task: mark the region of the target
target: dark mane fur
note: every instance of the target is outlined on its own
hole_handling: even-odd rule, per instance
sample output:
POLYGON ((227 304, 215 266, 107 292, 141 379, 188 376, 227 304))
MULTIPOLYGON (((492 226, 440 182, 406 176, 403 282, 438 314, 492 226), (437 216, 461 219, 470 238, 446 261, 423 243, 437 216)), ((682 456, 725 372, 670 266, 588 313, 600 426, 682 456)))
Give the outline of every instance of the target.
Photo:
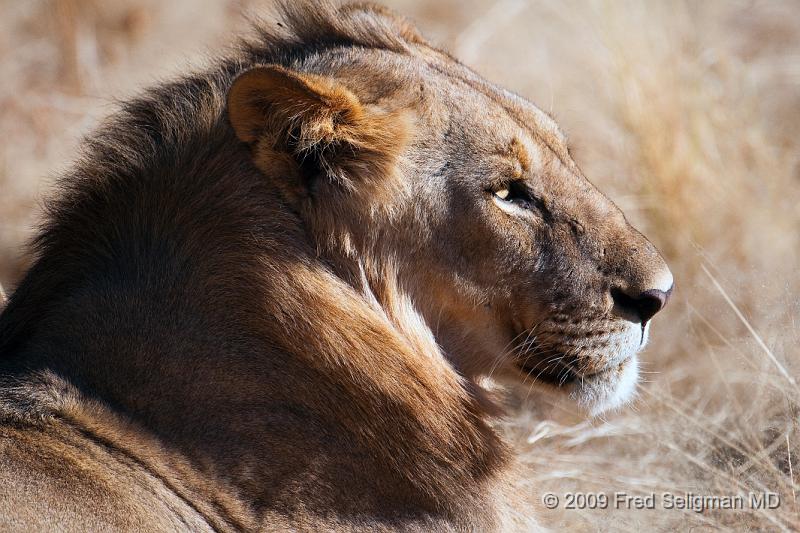
MULTIPOLYGON (((138 97, 122 103, 120 109, 83 143, 80 156, 74 168, 57 182, 57 193, 45 206, 45 219, 30 248, 36 258, 30 274, 15 292, 0 323, 0 358, 24 340, 26 326, 35 315, 41 317, 47 306, 33 305, 27 295, 31 292, 53 294, 66 293, 80 270, 87 271, 92 261, 112 258, 130 265, 140 258, 138 250, 109 249, 124 242, 139 243, 140 239, 121 239, 111 242, 98 232, 105 217, 103 210, 125 209, 122 205, 109 204, 107 200, 132 197, 132 190, 146 188, 155 194, 160 187, 167 198, 175 191, 169 176, 180 176, 199 161, 214 162, 221 170, 230 165, 239 166, 239 173, 251 170, 237 145, 225 117, 225 95, 233 80, 242 71, 259 64, 296 65, 331 48, 344 47, 376 48, 402 53, 423 40, 405 22, 378 6, 360 3, 340 7, 328 1, 286 1, 277 3, 275 19, 253 21, 254 37, 244 39, 210 69, 149 89, 138 97), (46 286, 28 287, 32 281, 46 286), (22 308, 17 301, 29 302, 22 308)), ((192 221, 162 220, 149 229, 151 237, 169 226, 192 221)), ((167 215, 171 212, 163 206, 153 212, 167 215)), ((248 197, 248 191, 242 190, 242 198, 248 197)))

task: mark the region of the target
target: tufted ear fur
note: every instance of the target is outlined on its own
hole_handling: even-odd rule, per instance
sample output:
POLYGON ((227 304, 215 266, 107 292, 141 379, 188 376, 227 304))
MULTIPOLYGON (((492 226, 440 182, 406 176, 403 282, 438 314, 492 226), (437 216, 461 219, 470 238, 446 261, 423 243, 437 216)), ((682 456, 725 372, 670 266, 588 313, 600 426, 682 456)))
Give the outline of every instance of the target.
POLYGON ((317 178, 326 177, 352 188, 361 180, 377 180, 389 173, 405 141, 407 128, 402 113, 385 111, 375 106, 362 104, 350 90, 334 79, 320 76, 292 71, 280 66, 271 65, 251 69, 238 77, 229 91, 227 99, 229 119, 238 138, 251 145, 256 165, 267 174, 291 172, 300 176, 304 185, 309 188, 317 178))

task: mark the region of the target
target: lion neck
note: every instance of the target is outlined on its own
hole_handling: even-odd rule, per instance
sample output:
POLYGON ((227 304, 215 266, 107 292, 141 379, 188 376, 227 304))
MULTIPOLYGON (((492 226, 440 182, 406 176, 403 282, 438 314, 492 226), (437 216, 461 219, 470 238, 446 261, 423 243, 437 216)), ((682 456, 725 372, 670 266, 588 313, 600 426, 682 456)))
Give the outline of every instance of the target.
POLYGON ((313 359, 313 365, 345 390, 349 429, 381 453, 391 466, 423 491, 437 497, 453 493, 455 487, 481 487, 499 473, 506 462, 506 448, 488 423, 488 415, 470 387, 456 372, 439 350, 432 333, 405 294, 391 281, 395 279, 387 269, 381 282, 368 280, 362 269, 362 283, 353 284, 349 275, 343 278, 326 268, 311 267, 293 271, 291 290, 298 308, 315 299, 313 322, 304 327, 290 314, 280 316, 282 330, 292 343, 289 349, 301 360, 313 359), (304 334, 305 327, 314 332, 310 335, 304 334))

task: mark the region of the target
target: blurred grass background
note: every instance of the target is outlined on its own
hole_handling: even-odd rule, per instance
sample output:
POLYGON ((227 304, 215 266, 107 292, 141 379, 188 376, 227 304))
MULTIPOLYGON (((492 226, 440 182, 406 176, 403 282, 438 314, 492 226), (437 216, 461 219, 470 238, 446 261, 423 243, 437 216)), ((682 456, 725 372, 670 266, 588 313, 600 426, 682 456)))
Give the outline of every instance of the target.
MULTIPOLYGON (((800 1, 474 0, 386 0, 388 5, 416 20, 426 34, 492 80, 513 89, 554 115, 568 134, 579 165, 664 252, 674 272, 678 289, 669 308, 655 320, 651 345, 643 355, 644 380, 634 406, 596 420, 583 421, 560 402, 519 394, 520 407, 502 425, 520 452, 531 501, 549 526, 580 531, 613 530, 800 530, 800 433, 800 386, 796 380, 800 366, 800 73, 800 1), (544 510, 537 496, 547 490, 642 494, 667 491, 712 495, 773 491, 782 496, 779 509, 735 511, 623 510, 544 510)), ((11 289, 29 260, 24 251, 54 177, 72 161, 80 139, 121 100, 151 84, 201 65, 247 27, 243 13, 263 11, 269 2, 237 0, 0 0, 0 283, 11 289)))

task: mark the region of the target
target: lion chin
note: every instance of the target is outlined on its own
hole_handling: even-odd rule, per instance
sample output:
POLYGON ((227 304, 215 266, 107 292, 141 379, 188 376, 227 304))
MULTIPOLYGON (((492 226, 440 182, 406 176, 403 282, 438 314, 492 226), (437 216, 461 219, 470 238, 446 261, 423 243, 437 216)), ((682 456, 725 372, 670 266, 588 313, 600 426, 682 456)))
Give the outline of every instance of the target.
POLYGON ((551 398, 558 403, 566 399, 584 414, 592 417, 616 410, 629 403, 635 396, 639 373, 638 356, 634 354, 597 372, 580 374, 573 370, 563 369, 557 372, 539 372, 534 375, 532 369, 521 368, 524 377, 522 382, 530 388, 551 398))
POLYGON ((635 395, 636 387, 638 380, 638 357, 634 355, 626 359, 618 365, 596 374, 579 379, 568 385, 567 394, 575 403, 593 417, 617 409, 631 401, 635 395))
POLYGON ((516 365, 524 383, 558 401, 567 400, 578 408, 583 414, 594 417, 616 410, 629 403, 635 398, 639 375, 639 362, 638 355, 647 344, 649 329, 649 325, 638 331, 634 328, 630 328, 618 337, 613 350, 603 353, 584 354, 580 357, 537 346, 533 348, 549 352, 549 357, 528 362, 526 358, 516 359, 516 365))
POLYGON ((630 355, 620 362, 611 365, 597 372, 580 374, 572 370, 562 369, 561 371, 548 373, 540 372, 534 374, 531 369, 521 368, 524 385, 558 403, 566 400, 586 416, 595 417, 620 408, 629 403, 635 396, 639 373, 639 364, 637 355, 630 355))

